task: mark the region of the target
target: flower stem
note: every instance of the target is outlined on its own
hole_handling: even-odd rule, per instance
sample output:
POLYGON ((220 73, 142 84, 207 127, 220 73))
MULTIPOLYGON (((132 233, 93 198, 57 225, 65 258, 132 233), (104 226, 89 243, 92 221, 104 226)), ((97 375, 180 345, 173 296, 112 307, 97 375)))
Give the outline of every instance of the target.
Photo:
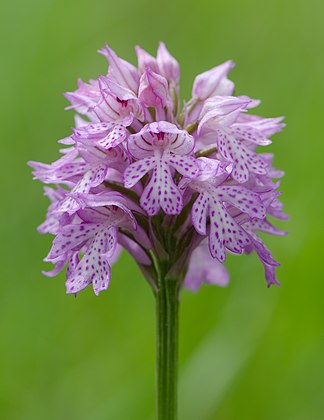
POLYGON ((156 342, 157 348, 157 405, 157 420, 177 420, 177 381, 178 359, 178 320, 179 298, 179 281, 160 276, 159 288, 155 295, 156 299, 157 333, 157 338, 156 342))

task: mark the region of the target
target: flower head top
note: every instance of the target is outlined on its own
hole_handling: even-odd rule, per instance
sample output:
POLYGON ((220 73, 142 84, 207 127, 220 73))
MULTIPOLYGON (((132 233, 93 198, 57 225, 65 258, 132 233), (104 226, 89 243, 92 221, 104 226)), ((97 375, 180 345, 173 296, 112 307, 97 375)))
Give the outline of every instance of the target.
POLYGON ((258 235, 258 230, 273 235, 286 234, 268 221, 268 216, 285 219, 278 196, 279 183, 273 180, 283 177, 283 173, 272 167, 273 155, 266 153, 258 153, 257 147, 270 145, 269 137, 283 129, 282 118, 263 118, 250 113, 260 102, 245 96, 233 96, 234 84, 227 76, 234 65, 230 60, 196 77, 191 98, 180 110, 179 86, 180 72, 178 63, 161 42, 155 58, 138 46, 136 50, 138 61, 138 68, 120 58, 106 45, 100 52, 109 60, 108 73, 86 83, 79 81, 77 90, 64 94, 76 112, 75 127, 70 135, 59 142, 65 146, 61 158, 49 165, 31 161, 35 178, 55 188, 45 187, 45 193, 51 201, 46 220, 39 228, 39 232, 55 234, 52 248, 45 260, 53 263, 56 267, 46 275, 55 275, 67 264, 67 292, 76 294, 91 283, 96 294, 108 287, 111 267, 123 247, 133 256, 154 289, 159 287, 159 266, 163 263, 167 275, 195 291, 203 281, 224 285, 229 281, 224 264, 227 252, 236 254, 256 252, 264 266, 267 285, 278 284, 275 275, 276 262, 258 235))

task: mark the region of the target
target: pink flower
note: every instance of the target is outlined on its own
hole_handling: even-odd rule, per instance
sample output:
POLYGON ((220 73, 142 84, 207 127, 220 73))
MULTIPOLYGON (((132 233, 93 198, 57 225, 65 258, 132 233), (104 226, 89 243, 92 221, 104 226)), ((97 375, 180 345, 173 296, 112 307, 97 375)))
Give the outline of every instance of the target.
POLYGON ((172 169, 185 176, 195 177, 198 171, 198 168, 194 157, 190 155, 194 147, 194 139, 185 130, 179 130, 175 125, 162 121, 161 122, 148 124, 138 134, 130 135, 128 143, 128 149, 131 154, 137 161, 131 164, 126 170, 124 175, 126 188, 131 188, 149 172, 153 171, 149 181, 145 188, 141 197, 141 207, 151 216, 156 215, 161 207, 166 214, 179 214, 183 206, 181 193, 173 180, 173 176, 172 169))
POLYGON ((192 290, 197 290, 202 283, 226 285, 229 279, 224 263, 228 252, 238 254, 256 252, 264 267, 267 284, 279 284, 275 272, 278 263, 258 235, 257 231, 282 236, 284 232, 270 224, 268 216, 286 220, 278 190, 283 172, 273 167, 272 153, 258 153, 257 146, 265 147, 271 144, 270 137, 283 129, 282 118, 263 118, 250 113, 261 102, 245 96, 233 96, 234 84, 227 77, 235 63, 228 61, 197 76, 194 81, 191 99, 180 109, 179 87, 180 66, 164 45, 160 43, 155 57, 138 46, 136 52, 138 63, 137 67, 121 58, 107 45, 99 52, 108 59, 108 72, 87 83, 79 80, 77 90, 65 94, 75 112, 76 126, 69 136, 59 141, 66 148, 60 149, 61 157, 51 164, 29 162, 35 178, 54 187, 45 187, 45 193, 51 201, 45 221, 37 229, 42 233, 49 233, 55 236, 51 250, 45 260, 54 264, 54 269, 45 275, 54 276, 67 265, 66 292, 76 294, 91 284, 96 294, 107 288, 110 280, 110 267, 123 249, 131 254, 153 288, 158 288, 159 275, 156 265, 162 263, 166 274, 192 290))

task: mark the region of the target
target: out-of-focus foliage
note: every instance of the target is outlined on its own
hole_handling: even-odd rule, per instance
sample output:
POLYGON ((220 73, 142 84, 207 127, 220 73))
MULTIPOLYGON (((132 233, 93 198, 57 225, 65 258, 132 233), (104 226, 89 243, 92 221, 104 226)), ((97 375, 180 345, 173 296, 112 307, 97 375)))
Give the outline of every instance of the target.
POLYGON ((282 288, 266 288, 261 265, 255 256, 228 259, 232 280, 227 289, 206 286, 197 294, 183 293, 181 309, 180 366, 180 419, 193 420, 279 419, 292 420, 318 420, 323 418, 324 289, 322 264, 323 204, 322 176, 324 145, 322 130, 324 81, 323 72, 323 3, 319 1, 206 1, 150 2, 146 0, 131 1, 21 0, 2 4, 0 32, 1 38, 1 213, 0 352, 0 417, 7 420, 89 420, 148 420, 154 417, 154 301, 150 291, 132 260, 126 254, 113 269, 113 278, 109 291, 96 298, 90 289, 75 298, 65 295, 64 274, 54 279, 44 278, 39 272, 46 267, 41 261, 49 249, 50 237, 41 237, 34 229, 43 219, 47 203, 41 196, 41 185, 32 182, 27 160, 51 161, 58 156, 56 140, 69 134, 74 113, 62 111, 67 104, 61 93, 75 88, 77 77, 88 79, 106 71, 106 61, 95 52, 106 41, 126 59, 134 60, 133 45, 138 43, 153 54, 159 40, 165 41, 169 49, 180 61, 182 70, 183 96, 189 98, 191 82, 195 74, 231 58, 238 64, 230 76, 236 82, 237 94, 247 93, 263 100, 259 113, 265 116, 286 115, 288 127, 274 138, 275 164, 287 172, 282 185, 284 203, 292 221, 280 225, 291 232, 286 238, 269 238, 268 243, 283 266, 277 271, 282 288))

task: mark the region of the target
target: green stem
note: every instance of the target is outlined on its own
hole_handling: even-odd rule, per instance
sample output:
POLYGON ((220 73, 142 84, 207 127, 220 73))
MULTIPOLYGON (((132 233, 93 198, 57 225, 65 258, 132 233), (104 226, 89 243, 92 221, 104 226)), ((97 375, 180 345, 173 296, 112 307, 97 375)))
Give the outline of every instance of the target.
POLYGON ((178 359, 178 320, 179 298, 179 280, 166 278, 162 275, 159 280, 159 287, 156 293, 157 338, 156 342, 157 348, 157 420, 177 420, 177 381, 178 359))

